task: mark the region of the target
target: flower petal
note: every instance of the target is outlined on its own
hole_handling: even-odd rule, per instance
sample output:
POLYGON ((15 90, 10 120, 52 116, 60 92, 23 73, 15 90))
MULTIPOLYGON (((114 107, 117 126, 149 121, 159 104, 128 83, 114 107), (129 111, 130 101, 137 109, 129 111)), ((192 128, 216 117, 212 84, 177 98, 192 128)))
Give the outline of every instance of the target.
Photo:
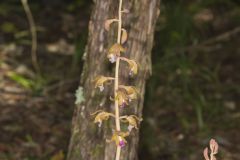
POLYGON ((119 88, 125 90, 127 94, 129 101, 136 99, 137 99, 139 93, 136 88, 132 86, 128 86, 120 85, 119 88))
POLYGON ((104 90, 104 86, 103 86, 106 82, 114 80, 115 79, 111 77, 99 76, 95 79, 95 88, 99 87, 100 91, 103 91, 104 90))
POLYGON ((203 153, 205 160, 210 160, 209 157, 208 152, 208 148, 205 148, 203 153))
POLYGON ((128 37, 128 34, 126 30, 124 29, 122 29, 121 43, 122 44, 123 44, 127 41, 128 37))
POLYGON ((113 22, 117 22, 119 20, 117 19, 109 19, 107 20, 106 20, 104 25, 106 30, 109 31, 110 30, 110 26, 113 22))
POLYGON ((103 111, 99 110, 101 111, 97 111, 94 113, 90 115, 96 115, 94 121, 94 123, 98 123, 99 127, 101 127, 102 123, 102 121, 107 120, 108 120, 110 116, 115 117, 114 114, 107 112, 103 111))
POLYGON ((211 151, 213 154, 217 154, 218 152, 218 143, 213 139, 211 139, 210 142, 210 147, 211 151))
POLYGON ((128 59, 124 57, 120 57, 120 59, 128 63, 130 70, 129 75, 132 75, 130 76, 135 75, 138 73, 138 63, 137 65, 136 61, 128 59))
POLYGON ((118 104, 120 107, 124 107, 129 104, 126 102, 128 101, 128 97, 126 93, 120 90, 119 91, 118 89, 117 94, 115 98, 118 102, 118 104))

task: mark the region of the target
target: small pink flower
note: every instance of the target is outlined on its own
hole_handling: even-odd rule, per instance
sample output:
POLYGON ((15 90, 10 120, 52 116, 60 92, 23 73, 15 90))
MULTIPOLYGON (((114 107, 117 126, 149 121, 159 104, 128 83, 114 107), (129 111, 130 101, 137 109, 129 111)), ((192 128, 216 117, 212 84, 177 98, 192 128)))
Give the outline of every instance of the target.
POLYGON ((125 142, 122 140, 120 140, 119 143, 119 145, 121 148, 125 146, 125 142))

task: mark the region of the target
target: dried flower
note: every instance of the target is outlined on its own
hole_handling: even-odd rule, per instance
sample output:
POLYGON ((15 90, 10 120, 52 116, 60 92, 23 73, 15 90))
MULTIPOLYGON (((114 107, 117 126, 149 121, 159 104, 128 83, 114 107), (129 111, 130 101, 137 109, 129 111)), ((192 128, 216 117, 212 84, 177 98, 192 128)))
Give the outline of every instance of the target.
POLYGON ((114 22, 118 22, 118 19, 109 19, 105 21, 105 28, 108 32, 110 28, 110 25, 114 22))
POLYGON ((129 10, 128 9, 124 9, 120 12, 125 13, 129 13, 129 10))
POLYGON ((101 127, 102 123, 102 121, 107 120, 108 120, 110 116, 115 117, 114 114, 100 110, 97 111, 90 115, 96 115, 95 120, 94 118, 94 123, 99 123, 98 126, 101 127))
POLYGON ((108 56, 107 56, 110 62, 112 63, 116 62, 117 58, 118 57, 119 57, 121 52, 125 52, 125 48, 124 48, 119 44, 117 43, 115 44, 109 49, 108 56))
POLYGON ((119 85, 119 88, 125 90, 125 91, 127 94, 129 102, 131 102, 133 100, 137 99, 138 95, 138 93, 139 93, 135 87, 131 86, 129 86, 119 85))
POLYGON ((118 102, 118 105, 123 108, 127 105, 128 105, 128 97, 126 93, 126 92, 119 90, 118 89, 117 94, 115 98, 115 100, 119 101, 118 102))
POLYGON ((128 59, 123 57, 120 57, 120 59, 128 63, 130 70, 129 75, 132 75, 130 76, 135 75, 138 73, 138 67, 137 63, 133 60, 128 59))
POLYGON ((128 126, 128 128, 129 131, 130 133, 133 128, 138 129, 138 123, 142 121, 142 118, 140 118, 134 115, 129 115, 131 116, 124 116, 120 117, 121 121, 125 123, 126 123, 130 124, 128 126))
POLYGON ((95 81, 95 88, 99 87, 97 88, 99 88, 101 92, 104 90, 104 83, 114 80, 114 78, 110 77, 109 77, 100 76, 96 78, 95 81))
POLYGON ((129 132, 125 132, 115 131, 112 136, 111 140, 107 140, 107 142, 115 142, 116 145, 122 147, 124 147, 125 146, 127 142, 125 138, 125 137, 129 136, 129 132))

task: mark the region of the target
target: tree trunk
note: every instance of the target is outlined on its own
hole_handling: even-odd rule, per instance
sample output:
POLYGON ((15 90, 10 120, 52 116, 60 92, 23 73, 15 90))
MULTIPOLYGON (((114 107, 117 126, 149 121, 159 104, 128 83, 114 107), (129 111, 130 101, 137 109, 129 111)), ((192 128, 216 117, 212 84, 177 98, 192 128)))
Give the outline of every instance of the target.
MULTIPOLYGON (((106 139, 111 139, 112 127, 114 130, 114 122, 104 122, 103 126, 100 128, 95 124, 93 122, 94 117, 89 115, 99 109, 114 113, 114 108, 109 100, 109 96, 113 94, 111 86, 103 93, 94 88, 94 80, 98 75, 113 76, 113 71, 114 65, 111 65, 106 58, 108 49, 116 40, 116 28, 113 27, 108 33, 104 28, 104 23, 108 18, 117 18, 118 0, 95 0, 91 18, 89 25, 89 36, 85 54, 83 58, 85 62, 83 72, 81 78, 81 86, 83 86, 85 101, 76 106, 73 117, 72 126, 72 134, 69 147, 68 160, 114 160, 116 148, 115 144, 111 143, 106 143, 106 139)), ((129 37, 127 43, 124 47, 128 49, 124 56, 137 61, 139 65, 139 72, 137 76, 131 79, 126 73, 124 64, 120 64, 120 78, 120 84, 133 85, 140 91, 140 98, 135 103, 128 106, 128 108, 121 112, 121 115, 126 114, 135 114, 141 117, 142 115, 145 87, 145 83, 151 72, 151 52, 153 45, 153 39, 156 21, 160 11, 160 0, 123 0, 123 7, 129 10, 129 13, 123 15, 123 26, 128 32, 129 37)), ((127 146, 122 149, 121 160, 137 160, 138 156, 137 152, 138 148, 138 139, 139 141, 138 131, 133 130, 127 139, 128 143, 127 146)))

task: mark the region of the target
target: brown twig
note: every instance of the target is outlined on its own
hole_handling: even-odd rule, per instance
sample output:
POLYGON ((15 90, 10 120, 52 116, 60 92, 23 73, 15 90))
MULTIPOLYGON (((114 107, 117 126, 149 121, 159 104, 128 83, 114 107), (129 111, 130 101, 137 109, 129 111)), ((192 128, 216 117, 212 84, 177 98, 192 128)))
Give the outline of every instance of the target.
POLYGON ((188 47, 182 49, 183 52, 187 52, 200 51, 205 51, 207 52, 218 49, 219 47, 219 46, 215 44, 220 43, 228 41, 233 37, 238 35, 240 32, 240 27, 237 27, 232 30, 226 32, 215 37, 211 38, 196 45, 188 47))
POLYGON ((30 28, 32 39, 32 40, 31 57, 33 66, 36 71, 36 72, 40 73, 40 69, 37 58, 37 34, 36 27, 32 13, 28 4, 28 1, 26 0, 21 0, 21 2, 23 6, 25 12, 30 26, 30 28))

